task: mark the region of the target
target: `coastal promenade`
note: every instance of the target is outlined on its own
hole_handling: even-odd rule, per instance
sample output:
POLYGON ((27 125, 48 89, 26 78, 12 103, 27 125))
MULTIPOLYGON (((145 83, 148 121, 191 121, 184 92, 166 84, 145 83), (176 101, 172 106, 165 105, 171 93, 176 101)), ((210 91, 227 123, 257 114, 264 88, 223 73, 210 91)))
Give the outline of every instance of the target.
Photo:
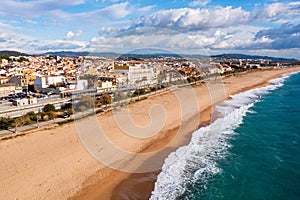
MULTIPOLYGON (((83 112, 79 112, 75 114, 70 115, 70 117, 66 118, 56 118, 53 122, 53 120, 44 121, 37 124, 33 124, 25 126, 19 127, 17 129, 18 132, 22 132, 30 130, 57 123, 61 123, 70 121, 70 118, 74 120, 83 118, 92 114, 94 114, 103 110, 106 109, 106 110, 110 108, 119 106, 123 104, 127 104, 131 101, 139 101, 140 99, 144 99, 151 96, 160 94, 170 90, 175 89, 175 87, 169 87, 171 88, 166 88, 161 90, 134 97, 122 100, 118 102, 113 102, 112 104, 104 105, 100 107, 88 110, 83 112)), ((19 108, 8 109, 0 111, 0 117, 7 117, 8 115, 12 117, 16 117, 21 116, 27 113, 32 111, 35 112, 40 112, 47 103, 50 103, 56 106, 60 107, 60 105, 73 100, 70 98, 66 98, 66 99, 55 101, 46 101, 42 103, 35 105, 19 107, 19 108)), ((15 131, 14 127, 12 129, 0 131, 0 135, 10 134, 15 132, 15 131)))
POLYGON ((36 113, 42 111, 43 107, 47 104, 53 104, 55 107, 60 108, 61 105, 71 100, 71 98, 66 98, 62 99, 60 98, 56 98, 54 99, 40 100, 37 104, 22 106, 5 106, 5 107, 0 105, 1 110, 0 111, 0 117, 12 117, 12 118, 21 116, 26 114, 27 113, 32 111, 36 113))

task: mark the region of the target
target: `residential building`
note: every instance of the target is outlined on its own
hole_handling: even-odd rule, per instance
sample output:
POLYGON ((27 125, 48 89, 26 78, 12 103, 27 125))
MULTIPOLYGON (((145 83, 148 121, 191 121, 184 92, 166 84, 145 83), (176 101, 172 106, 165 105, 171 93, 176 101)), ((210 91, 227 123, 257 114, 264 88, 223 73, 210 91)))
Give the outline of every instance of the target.
POLYGON ((59 84, 64 84, 66 82, 66 78, 63 76, 40 76, 42 77, 37 77, 34 81, 34 86, 35 90, 41 90, 42 88, 46 88, 50 86, 50 85, 54 85, 55 86, 59 84))
POLYGON ((139 64, 140 65, 130 66, 129 65, 128 75, 128 79, 131 85, 132 84, 140 84, 145 85, 152 84, 156 82, 155 78, 155 74, 153 68, 147 67, 148 66, 143 66, 139 64))

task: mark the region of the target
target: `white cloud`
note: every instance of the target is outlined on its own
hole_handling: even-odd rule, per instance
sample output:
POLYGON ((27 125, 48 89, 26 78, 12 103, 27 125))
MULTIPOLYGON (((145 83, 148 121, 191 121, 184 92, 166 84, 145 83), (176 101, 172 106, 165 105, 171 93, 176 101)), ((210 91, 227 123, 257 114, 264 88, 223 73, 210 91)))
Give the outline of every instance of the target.
POLYGON ((258 40, 255 35, 266 28, 265 27, 245 25, 238 25, 240 26, 228 27, 222 27, 200 31, 195 31, 188 34, 184 34, 168 29, 143 27, 123 32, 118 35, 114 36, 109 35, 96 38, 93 38, 87 46, 88 49, 95 51, 115 51, 128 52, 136 49, 151 48, 155 48, 167 50, 179 54, 183 53, 202 54, 202 52, 206 52, 236 50, 256 49, 259 46, 266 46, 273 42, 272 38, 264 37, 258 40))
POLYGON ((3 30, 9 30, 18 29, 18 27, 14 26, 11 25, 4 21, 0 21, 0 31, 3 30))
POLYGON ((39 24, 35 21, 28 19, 24 21, 24 22, 35 25, 39 24))
POLYGON ((114 51, 126 53, 137 49, 141 49, 150 48, 161 49, 176 53, 181 53, 187 49, 198 48, 202 48, 189 39, 187 35, 181 34, 177 32, 165 29, 151 28, 139 28, 131 31, 123 32, 119 35, 112 37, 103 37, 93 38, 87 46, 88 49, 95 51, 114 51))
POLYGON ((82 30, 78 30, 74 32, 72 31, 68 31, 65 36, 64 39, 67 40, 72 40, 81 36, 83 32, 82 30))
POLYGON ((291 22, 294 21, 298 23, 300 19, 300 14, 299 16, 300 10, 300 1, 296 1, 298 2, 278 3, 274 3, 267 5, 263 9, 256 13, 257 17, 257 20, 268 21, 272 21, 276 22, 281 23, 291 22))
POLYGON ((7 0, 3 0, 1 1, 0 12, 0 16, 13 17, 13 16, 17 17, 26 18, 34 18, 49 14, 51 11, 60 9, 71 6, 79 5, 84 3, 84 0, 43 0, 27 1, 7 0))
MULTIPOLYGON (((167 28, 183 32, 203 30, 211 28, 245 25, 255 22, 261 23, 262 22, 274 22, 278 24, 287 23, 298 23, 300 20, 300 1, 296 2, 282 3, 272 3, 260 9, 257 8, 251 11, 247 11, 241 8, 234 8, 230 6, 224 7, 195 8, 181 8, 177 9, 163 10, 141 17, 135 21, 134 27, 154 27, 167 28)), ((204 5, 210 1, 207 0, 196 1, 190 2, 190 6, 199 6, 204 5)))
POLYGON ((137 11, 141 13, 145 13, 150 12, 154 7, 155 9, 155 5, 152 5, 143 7, 137 9, 137 11))
POLYGON ((259 31, 256 35, 256 40, 265 40, 267 39, 272 41, 267 45, 262 46, 265 48, 276 49, 300 48, 300 24, 295 25, 289 24, 285 24, 277 28, 273 28, 259 31))
POLYGON ((197 7, 204 6, 210 3, 210 0, 195 0, 191 2, 190 1, 189 6, 193 7, 197 7))
POLYGON ((0 49, 5 50, 14 50, 27 53, 40 53, 48 51, 56 51, 71 50, 80 51, 84 49, 86 45, 86 42, 78 41, 55 40, 45 40, 37 39, 22 35, 11 32, 2 32, 0 35, 0 49))
POLYGON ((101 10, 101 14, 103 14, 109 16, 113 18, 121 18, 125 17, 131 13, 132 12, 128 9, 127 8, 129 3, 128 2, 124 2, 124 3, 115 4, 105 8, 101 10))
POLYGON ((227 7, 219 7, 210 9, 206 8, 200 9, 199 8, 195 9, 188 8, 165 10, 159 11, 153 14, 142 17, 136 21, 135 27, 154 27, 167 28, 183 32, 203 30, 211 28, 221 27, 225 27, 247 23, 251 20, 251 13, 240 8, 233 8, 229 6, 227 7))
POLYGON ((100 9, 96 10, 78 13, 74 13, 74 14, 64 12, 60 10, 55 10, 51 12, 51 15, 55 17, 56 19, 63 20, 71 21, 75 23, 78 22, 83 22, 81 21, 88 23, 95 22, 99 23, 99 24, 109 20, 122 18, 127 16, 131 13, 131 9, 129 7, 128 9, 129 4, 128 2, 124 2, 124 3, 113 4, 113 5, 100 9))
POLYGON ((128 2, 119 3, 115 4, 99 9, 83 12, 70 13, 62 9, 82 4, 84 4, 84 0, 44 0, 26 1, 6 0, 2 0, 0 8, 0 16, 5 17, 9 19, 20 19, 35 21, 32 19, 37 19, 42 17, 46 17, 43 20, 57 21, 59 24, 63 24, 67 22, 71 22, 75 24, 80 24, 81 22, 94 23, 102 23, 116 19, 123 18, 129 15, 132 11, 131 6, 130 8, 128 2))

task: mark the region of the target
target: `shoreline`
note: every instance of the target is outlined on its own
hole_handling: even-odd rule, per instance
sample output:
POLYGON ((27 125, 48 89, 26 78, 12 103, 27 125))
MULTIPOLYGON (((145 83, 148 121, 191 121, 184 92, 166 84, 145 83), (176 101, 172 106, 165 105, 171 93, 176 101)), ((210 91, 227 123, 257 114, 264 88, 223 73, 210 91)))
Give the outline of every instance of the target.
MULTIPOLYGON (((113 200, 122 199, 149 199, 154 188, 154 184, 158 175, 160 171, 156 171, 147 173, 129 173, 113 170, 114 175, 116 179, 111 183, 107 183, 107 180, 101 180, 93 184, 86 183, 85 187, 84 187, 73 196, 67 199, 73 200, 78 199, 97 199, 101 198, 106 199, 115 199, 113 200), (115 182, 119 182, 118 184, 114 184, 115 182)), ((249 90, 266 86, 270 84, 269 81, 273 79, 277 78, 285 74, 292 73, 294 70, 287 72, 283 72, 279 74, 274 75, 263 81, 247 87, 239 89, 233 93, 231 93, 224 99, 219 102, 216 102, 214 105, 208 106, 202 110, 200 115, 201 117, 198 128, 200 128, 209 125, 211 122, 211 115, 213 112, 213 107, 218 104, 225 100, 230 99, 229 95, 237 94, 249 90)), ((196 130, 189 131, 185 133, 187 137, 177 146, 175 150, 181 146, 187 145, 190 141, 192 134, 196 130)), ((152 143, 156 141, 153 141, 147 145, 141 152, 145 152, 150 151, 153 149, 152 143)), ((168 137, 173 137, 169 135, 161 139, 168 141, 168 137)), ((253 72, 247 72, 247 73, 236 76, 241 76, 246 75, 253 72)), ((89 177, 85 182, 89 182, 93 177, 89 177)), ((221 79, 224 81, 231 77, 226 77, 221 79)), ((196 87, 204 87, 202 86, 193 86, 196 87)), ((294 71, 299 71, 299 68, 294 71)), ((271 71, 270 69, 265 71, 271 71)), ((109 179, 111 177, 106 177, 109 179)))
MULTIPOLYGON (((117 171, 104 166, 87 152, 79 138, 73 123, 43 130, 35 130, 30 134, 20 137, 0 142, 0 152, 4 161, 0 165, 1 178, 0 185, 4 192, 0 195, 5 199, 9 198, 28 199, 39 199, 45 197, 53 199, 126 199, 126 195, 132 197, 142 197, 140 199, 146 199, 145 194, 149 196, 152 190, 154 182, 156 179, 156 173, 142 174, 134 174, 117 171), (123 185, 129 186, 125 191, 123 185)), ((231 95, 254 88, 261 87, 269 84, 269 80, 294 71, 299 71, 300 67, 285 69, 276 69, 265 71, 256 71, 225 78, 221 81, 230 83, 224 83, 226 99, 231 95), (241 81, 246 83, 239 84, 241 81), (247 80, 242 78, 246 76, 247 80)), ((112 140, 121 146, 134 152, 143 152, 152 151, 159 148, 173 138, 181 121, 174 117, 166 124, 167 128, 163 130, 155 140, 133 144, 139 144, 135 147, 124 144, 124 138, 119 139, 119 130, 108 125, 112 118, 112 114, 108 112, 97 115, 98 120, 103 122, 108 130, 114 130, 116 135, 109 135, 112 140)), ((185 133, 181 139, 181 143, 174 148, 185 145, 190 141, 191 133, 198 129, 201 123, 208 123, 214 105, 225 100, 225 99, 217 99, 213 102, 207 99, 199 103, 200 115, 201 118, 192 120, 192 125, 188 124, 183 125, 185 133), (196 127, 194 122, 198 122, 196 127)), ((134 103, 134 108, 138 115, 136 120, 142 124, 147 124, 150 119, 139 119, 142 111, 147 113, 149 107, 152 103, 163 102, 167 109, 170 109, 170 113, 175 115, 179 112, 172 110, 179 105, 169 99, 173 97, 169 93, 159 95, 134 103)), ((192 87, 199 96, 209 95, 205 89, 205 85, 192 87)))

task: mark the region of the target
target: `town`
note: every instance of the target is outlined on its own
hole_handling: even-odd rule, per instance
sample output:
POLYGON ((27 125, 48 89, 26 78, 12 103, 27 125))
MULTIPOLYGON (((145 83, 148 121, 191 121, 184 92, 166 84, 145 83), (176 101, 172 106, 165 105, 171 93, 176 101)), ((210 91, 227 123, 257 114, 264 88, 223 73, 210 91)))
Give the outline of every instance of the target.
MULTIPOLYGON (((74 104, 80 104, 74 97, 79 94, 93 94, 92 106, 96 108, 101 108, 128 98, 136 98, 146 94, 168 88, 175 85, 196 84, 204 83, 207 78, 218 76, 230 76, 248 70, 260 70, 273 68, 286 67, 297 64, 297 62, 281 62, 264 59, 247 59, 215 57, 193 58, 187 58, 176 56, 167 55, 163 56, 123 56, 116 58, 92 56, 64 57, 50 55, 36 56, 14 56, 0 55, 0 114, 1 120, 9 121, 8 118, 19 118, 30 113, 31 120, 27 119, 22 125, 38 121, 37 114, 45 112, 45 107, 53 106, 53 111, 62 110, 54 115, 44 114, 47 117, 38 117, 44 120, 60 116, 65 117, 69 117, 74 112, 74 104)), ((10 125, 1 124, 5 127, 0 127, 2 129, 13 128, 12 124, 16 124, 14 119, 10 125)), ((87 109, 82 106, 76 106, 81 111, 87 109)))

